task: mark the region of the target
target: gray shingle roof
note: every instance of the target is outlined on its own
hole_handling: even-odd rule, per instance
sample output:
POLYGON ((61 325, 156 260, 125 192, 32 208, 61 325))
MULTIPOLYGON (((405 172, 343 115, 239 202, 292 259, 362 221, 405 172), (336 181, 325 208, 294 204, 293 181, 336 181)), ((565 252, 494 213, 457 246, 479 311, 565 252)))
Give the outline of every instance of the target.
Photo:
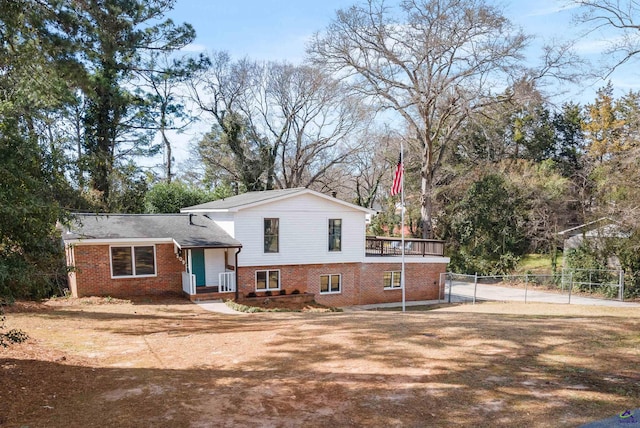
POLYGON ((230 197, 193 206, 184 208, 181 211, 194 210, 224 210, 232 208, 237 208, 262 202, 266 202, 270 200, 303 192, 307 190, 306 188, 291 188, 285 189, 250 192, 230 197))
POLYGON ((202 215, 194 214, 76 214, 74 222, 63 231, 62 238, 66 241, 70 240, 111 239, 173 239, 183 248, 203 247, 214 248, 242 247, 241 243, 230 236, 210 219, 202 215))
POLYGON ((303 194, 310 194, 320 198, 367 213, 374 214, 375 210, 368 209, 307 188, 291 188, 287 189, 251 192, 246 193, 235 196, 181 209, 181 212, 214 212, 237 211, 245 208, 254 207, 262 204, 303 194))

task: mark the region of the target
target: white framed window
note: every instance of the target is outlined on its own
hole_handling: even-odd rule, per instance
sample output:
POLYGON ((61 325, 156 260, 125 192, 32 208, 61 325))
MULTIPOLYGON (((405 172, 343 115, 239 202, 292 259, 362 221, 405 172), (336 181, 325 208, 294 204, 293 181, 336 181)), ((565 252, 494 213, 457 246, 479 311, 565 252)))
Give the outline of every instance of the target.
POLYGON ((341 251, 342 233, 342 219, 329 219, 328 224, 328 250, 331 252, 337 252, 341 251))
POLYGON ((320 276, 320 293, 323 294, 341 293, 341 274, 327 274, 320 276))
POLYGON ((401 271, 388 271, 384 273, 383 277, 384 289, 397 289, 401 288, 401 271))
POLYGON ((265 218, 263 223, 264 245, 264 253, 279 253, 279 218, 265 218))
POLYGON ((280 289, 280 270, 260 270, 256 272, 256 291, 276 290, 280 289))
POLYGON ((112 278, 131 277, 149 277, 156 276, 156 252, 155 245, 128 245, 124 246, 110 246, 110 253, 111 274, 112 278))

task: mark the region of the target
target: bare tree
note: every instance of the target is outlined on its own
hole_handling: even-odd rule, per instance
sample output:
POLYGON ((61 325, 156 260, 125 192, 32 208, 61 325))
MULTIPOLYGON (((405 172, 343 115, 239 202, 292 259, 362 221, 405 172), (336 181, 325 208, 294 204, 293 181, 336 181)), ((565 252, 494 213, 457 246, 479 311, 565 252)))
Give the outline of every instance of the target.
POLYGON ((384 180, 392 175, 398 159, 397 148, 399 136, 395 136, 386 128, 365 129, 357 134, 357 145, 359 149, 351 154, 341 165, 337 165, 333 168, 312 186, 315 190, 326 193, 335 193, 338 198, 350 201, 357 205, 369 208, 379 207, 385 191, 383 184, 384 180))
POLYGON ((398 160, 398 154, 397 149, 400 137, 386 127, 382 129, 373 129, 362 136, 367 140, 366 149, 356 154, 350 166, 351 172, 351 181, 355 189, 356 198, 355 203, 361 206, 372 208, 381 202, 381 189, 383 180, 392 176, 398 160))
POLYGON ((279 187, 285 188, 310 186, 326 174, 331 168, 344 162, 351 155, 362 147, 355 137, 356 131, 365 128, 367 123, 366 111, 362 106, 359 98, 353 95, 340 83, 315 67, 272 63, 267 66, 266 75, 266 98, 258 107, 266 129, 270 139, 279 143, 281 148, 278 161, 278 173, 275 177, 279 187))
POLYGON ((212 67, 204 76, 203 85, 208 94, 196 92, 196 98, 203 109, 215 117, 218 130, 208 134, 214 139, 207 143, 207 150, 213 150, 214 155, 206 158, 217 159, 216 164, 235 176, 243 176, 239 171, 252 172, 242 180, 248 190, 312 186, 323 179, 333 167, 342 163, 360 147, 353 137, 357 130, 366 126, 366 112, 358 98, 347 91, 344 85, 314 67, 277 63, 260 64, 246 60, 234 62, 225 54, 217 54, 212 61, 212 67), (247 178, 260 183, 260 186, 250 186, 245 182, 247 178), (230 163, 229 155, 235 160, 230 163))
POLYGON ((268 144, 258 133, 251 121, 252 113, 252 88, 259 74, 259 64, 247 59, 233 61, 226 52, 217 52, 212 55, 208 69, 199 75, 199 79, 191 81, 192 94, 201 110, 210 114, 214 122, 211 131, 203 137, 199 144, 198 151, 208 173, 215 175, 214 180, 218 181, 222 172, 226 173, 230 180, 240 184, 248 191, 272 189, 273 185, 273 174, 276 155, 279 148, 268 144))
MULTIPOLYGON (((325 32, 317 34, 310 45, 309 52, 315 63, 341 75, 361 93, 378 101, 380 109, 392 109, 403 118, 421 149, 421 198, 422 236, 432 237, 432 204, 434 177, 442 162, 445 150, 454 139, 457 131, 471 113, 489 104, 504 101, 491 92, 495 89, 502 90, 526 73, 519 65, 528 38, 513 27, 497 8, 486 4, 483 0, 404 0, 397 9, 386 5, 383 0, 370 0, 363 4, 339 11, 325 32)), ((539 74, 531 73, 531 78, 539 78, 539 74)))
POLYGON ((617 37, 611 40, 604 54, 608 59, 614 61, 608 67, 605 77, 606 78, 617 68, 633 59, 640 53, 640 1, 634 0, 572 0, 571 3, 581 6, 584 11, 577 16, 578 21, 588 26, 590 33, 602 29, 609 31, 614 29, 617 37))

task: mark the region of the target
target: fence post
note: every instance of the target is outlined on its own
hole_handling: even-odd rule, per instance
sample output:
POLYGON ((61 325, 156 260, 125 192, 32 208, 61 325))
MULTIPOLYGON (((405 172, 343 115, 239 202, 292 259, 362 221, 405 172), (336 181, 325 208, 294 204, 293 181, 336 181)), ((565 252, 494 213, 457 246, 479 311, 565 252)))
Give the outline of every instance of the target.
POLYGON ((478 275, 476 271, 474 278, 474 291, 473 300, 473 304, 475 304, 476 300, 477 289, 478 275))
POLYGON ((525 293, 524 300, 525 304, 527 303, 527 299, 528 285, 528 274, 525 273, 525 293))
POLYGON ((569 305, 571 302, 571 294, 573 286, 573 271, 570 271, 570 276, 569 274, 570 279, 569 286, 568 303, 569 305))
POLYGON ((624 270, 620 270, 619 273, 619 299, 620 301, 624 301, 624 270))
POLYGON ((449 279, 449 288, 448 303, 451 303, 452 284, 452 275, 451 273, 447 274, 447 275, 449 279))

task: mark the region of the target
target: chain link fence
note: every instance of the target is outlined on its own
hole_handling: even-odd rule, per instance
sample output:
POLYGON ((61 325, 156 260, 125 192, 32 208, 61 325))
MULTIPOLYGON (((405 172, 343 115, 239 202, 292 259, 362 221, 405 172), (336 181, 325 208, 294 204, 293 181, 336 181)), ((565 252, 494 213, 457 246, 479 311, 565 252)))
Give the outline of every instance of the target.
POLYGON ((440 280, 440 296, 448 303, 464 301, 464 302, 480 300, 515 301, 523 302, 578 303, 588 304, 592 298, 624 301, 624 271, 618 270, 563 269, 562 273, 550 274, 494 275, 490 276, 470 275, 451 273, 442 273, 440 280))

